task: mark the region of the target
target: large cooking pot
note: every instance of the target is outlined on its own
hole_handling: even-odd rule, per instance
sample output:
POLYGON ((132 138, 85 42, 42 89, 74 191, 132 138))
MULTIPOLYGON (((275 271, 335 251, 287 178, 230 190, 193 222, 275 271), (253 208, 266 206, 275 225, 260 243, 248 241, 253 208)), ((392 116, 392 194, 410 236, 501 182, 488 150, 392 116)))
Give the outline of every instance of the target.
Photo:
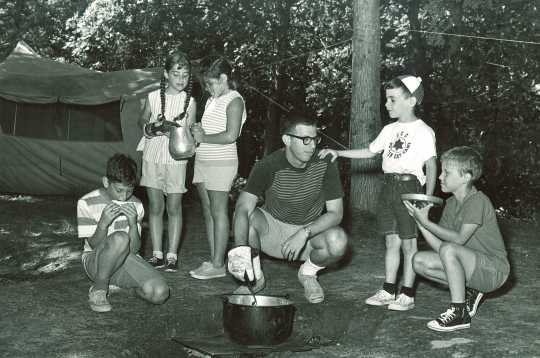
POLYGON ((287 340, 290 336, 292 332, 295 310, 294 303, 287 298, 275 296, 255 295, 241 295, 233 294, 223 296, 223 323, 225 335, 233 341, 243 345, 277 345, 287 340))

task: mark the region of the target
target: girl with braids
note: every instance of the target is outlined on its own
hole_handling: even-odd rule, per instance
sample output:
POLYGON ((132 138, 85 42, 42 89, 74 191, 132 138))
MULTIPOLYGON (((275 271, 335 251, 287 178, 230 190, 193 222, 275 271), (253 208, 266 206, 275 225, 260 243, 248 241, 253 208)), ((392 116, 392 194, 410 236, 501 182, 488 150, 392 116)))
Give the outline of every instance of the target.
POLYGON ((198 268, 189 272, 191 276, 198 279, 210 279, 226 276, 226 270, 224 261, 229 233, 228 200, 230 191, 238 170, 238 159, 236 141, 240 134, 242 126, 246 119, 246 112, 243 98, 236 90, 236 83, 233 79, 231 66, 224 58, 219 58, 211 64, 204 74, 204 79, 207 89, 211 96, 207 101, 201 122, 192 127, 192 133, 196 141, 201 143, 196 152, 193 183, 196 184, 201 201, 210 251, 210 261, 206 261, 198 268))
POLYGON ((153 250, 152 257, 147 261, 156 268, 165 267, 165 271, 176 272, 179 264, 177 256, 182 226, 182 195, 187 191, 185 184, 187 160, 176 160, 169 154, 169 138, 168 133, 171 128, 179 125, 189 127, 194 123, 196 114, 196 104, 191 95, 192 83, 191 66, 186 54, 176 50, 167 57, 159 89, 148 94, 144 104, 143 115, 141 119, 145 135, 142 139, 138 149, 143 151, 142 175, 140 184, 146 187, 149 201, 149 227, 153 250), (167 222, 168 230, 168 250, 165 261, 163 255, 162 245, 163 227, 163 215, 166 207, 168 218, 167 222))

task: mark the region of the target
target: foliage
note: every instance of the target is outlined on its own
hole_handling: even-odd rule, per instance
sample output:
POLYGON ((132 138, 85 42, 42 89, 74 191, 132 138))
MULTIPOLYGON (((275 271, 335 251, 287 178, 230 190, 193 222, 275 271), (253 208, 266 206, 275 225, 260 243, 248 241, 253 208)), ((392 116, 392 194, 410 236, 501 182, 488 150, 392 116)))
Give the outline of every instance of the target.
MULTIPOLYGON (((317 114, 328 135, 347 146, 350 114, 352 11, 351 1, 261 0, 158 0, 105 0, 83 1, 57 0, 0 1, 0 54, 6 55, 20 39, 24 40, 44 55, 104 71, 161 66, 165 54, 178 46, 204 67, 207 59, 222 55, 234 62, 248 107, 250 119, 245 129, 247 145, 256 149, 248 151, 254 158, 262 156, 270 109, 277 109, 284 116, 288 107, 306 109, 317 114), (272 107, 272 101, 281 105, 272 107)), ((487 158, 485 174, 480 186, 507 215, 526 217, 538 208, 540 173, 539 135, 540 95, 530 87, 540 86, 540 45, 436 34, 421 31, 529 41, 538 41, 538 7, 535 2, 520 0, 381 0, 381 37, 382 47, 381 78, 385 80, 404 72, 421 75, 426 89, 425 103, 418 114, 436 130, 439 153, 455 145, 467 144, 479 146, 487 158)), ((383 109, 383 123, 390 121, 383 109)), ((337 146, 333 141, 327 141, 328 146, 337 146)))

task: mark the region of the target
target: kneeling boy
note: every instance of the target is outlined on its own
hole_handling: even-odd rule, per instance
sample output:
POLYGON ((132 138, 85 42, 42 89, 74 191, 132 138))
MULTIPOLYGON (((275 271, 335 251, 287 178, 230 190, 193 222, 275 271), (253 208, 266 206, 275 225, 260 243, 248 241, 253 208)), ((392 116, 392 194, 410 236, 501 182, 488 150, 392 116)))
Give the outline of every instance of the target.
POLYGON ((503 285, 509 274, 510 268, 502 236, 499 229, 494 208, 488 197, 472 185, 482 174, 482 157, 477 151, 469 147, 456 147, 444 153, 441 158, 442 170, 440 177, 442 191, 454 194, 447 201, 439 225, 428 219, 428 212, 431 205, 418 209, 406 200, 405 205, 416 221, 424 237, 434 251, 420 251, 413 257, 413 268, 419 274, 439 283, 448 284, 451 298, 451 303, 447 310, 436 319, 427 323, 428 328, 438 331, 453 331, 470 327, 471 317, 475 315, 483 293, 493 291, 503 285))
POLYGON ((143 206, 139 199, 132 195, 136 182, 137 164, 128 157, 122 154, 116 154, 107 161, 106 175, 103 179, 103 187, 95 190, 83 196, 77 204, 78 237, 84 239, 84 250, 82 256, 83 266, 88 277, 94 282, 89 291, 89 304, 91 309, 96 312, 106 312, 112 309, 107 297, 109 284, 118 286, 122 288, 134 288, 138 295, 149 302, 156 304, 162 303, 169 297, 169 288, 165 281, 158 272, 137 254, 140 248, 141 221, 144 215, 143 206))

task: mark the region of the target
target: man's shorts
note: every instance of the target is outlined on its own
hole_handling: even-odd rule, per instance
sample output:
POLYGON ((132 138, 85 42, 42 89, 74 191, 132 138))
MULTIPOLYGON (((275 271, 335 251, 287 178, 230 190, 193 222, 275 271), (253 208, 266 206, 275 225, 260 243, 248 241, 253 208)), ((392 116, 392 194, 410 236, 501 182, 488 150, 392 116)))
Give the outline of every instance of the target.
POLYGON ((142 176, 139 185, 161 190, 166 194, 185 193, 187 190, 185 185, 187 161, 180 161, 176 164, 159 164, 146 161, 143 161, 142 168, 142 176))
POLYGON ((417 237, 418 230, 415 220, 409 214, 401 199, 401 194, 410 193, 421 193, 421 186, 418 180, 415 176, 405 176, 401 174, 396 175, 385 173, 377 207, 377 214, 378 232, 385 236, 393 234, 397 234, 402 239, 411 239, 417 237), (410 180, 402 180, 407 177, 410 180))
POLYGON ((475 268, 469 280, 467 281, 466 286, 480 291, 484 293, 493 291, 503 285, 509 276, 510 268, 508 261, 497 257, 490 256, 478 251, 474 251, 476 258, 475 268))
MULTIPOLYGON (((268 230, 264 233, 259 233, 260 235, 261 250, 266 254, 273 257, 281 259, 285 259, 281 251, 283 243, 291 236, 299 230, 303 228, 303 225, 297 225, 286 223, 276 219, 270 214, 261 208, 260 207, 254 210, 259 210, 264 216, 267 222, 268 230)), ((309 256, 311 249, 311 245, 306 244, 298 260, 306 261, 309 256)))
MULTIPOLYGON (((163 279, 159 272, 142 258, 142 257, 130 253, 127 257, 123 264, 112 276, 109 283, 124 288, 135 288, 142 287, 147 282, 151 280, 163 280, 163 279)), ((97 268, 96 251, 91 251, 83 252, 82 257, 82 262, 86 273, 90 280, 94 281, 97 273, 97 268)))
POLYGON ((202 161, 195 159, 193 184, 203 183, 206 190, 229 192, 231 190, 233 183, 238 171, 238 160, 218 161, 202 161))

